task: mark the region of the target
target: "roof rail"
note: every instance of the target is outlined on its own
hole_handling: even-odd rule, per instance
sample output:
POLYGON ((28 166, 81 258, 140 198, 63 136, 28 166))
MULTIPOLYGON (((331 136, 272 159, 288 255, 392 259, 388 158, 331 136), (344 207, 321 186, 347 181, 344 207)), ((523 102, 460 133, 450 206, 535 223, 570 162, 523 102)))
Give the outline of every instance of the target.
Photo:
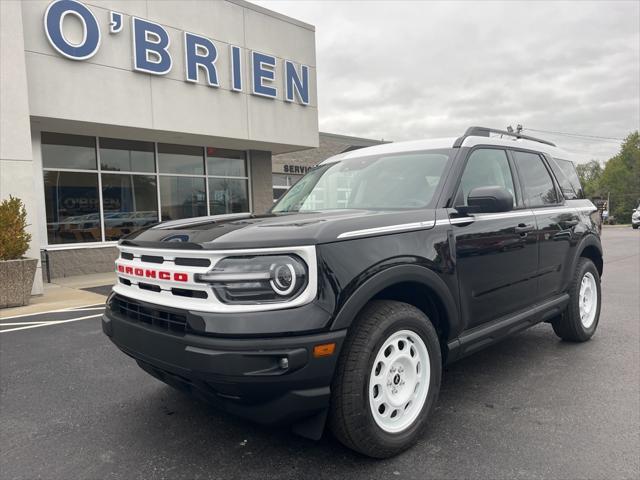
POLYGON ((514 132, 486 127, 473 126, 468 128, 462 136, 456 139, 453 146, 455 148, 459 148, 467 137, 472 136, 478 136, 489 137, 491 133, 510 136, 513 137, 537 142, 551 146, 556 147, 556 145, 549 141, 514 132))

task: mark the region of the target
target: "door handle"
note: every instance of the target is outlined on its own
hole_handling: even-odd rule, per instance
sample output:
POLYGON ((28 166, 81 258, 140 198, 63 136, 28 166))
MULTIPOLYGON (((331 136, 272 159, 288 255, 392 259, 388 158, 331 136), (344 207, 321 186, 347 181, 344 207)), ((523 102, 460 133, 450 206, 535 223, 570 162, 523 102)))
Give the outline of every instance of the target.
POLYGON ((523 236, 530 232, 534 230, 534 226, 533 224, 529 224, 519 223, 515 228, 515 232, 518 233, 523 236))

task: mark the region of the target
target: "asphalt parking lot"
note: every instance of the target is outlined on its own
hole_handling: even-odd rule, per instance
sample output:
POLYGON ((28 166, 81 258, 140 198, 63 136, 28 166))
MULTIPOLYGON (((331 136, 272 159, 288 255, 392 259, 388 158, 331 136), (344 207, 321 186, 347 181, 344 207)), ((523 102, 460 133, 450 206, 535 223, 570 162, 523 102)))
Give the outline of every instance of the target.
POLYGON ((149 478, 243 478, 373 478, 567 478, 640 478, 640 232, 628 228, 607 228, 604 234, 605 255, 604 300, 599 330, 592 341, 579 345, 560 342, 548 325, 541 325, 446 368, 440 399, 428 431, 416 447, 395 458, 378 462, 350 452, 328 434, 319 442, 308 441, 281 430, 268 429, 225 415, 151 378, 114 347, 101 332, 98 306, 50 314, 0 320, 0 477, 4 479, 149 478), (41 320, 59 322, 38 327, 41 320))

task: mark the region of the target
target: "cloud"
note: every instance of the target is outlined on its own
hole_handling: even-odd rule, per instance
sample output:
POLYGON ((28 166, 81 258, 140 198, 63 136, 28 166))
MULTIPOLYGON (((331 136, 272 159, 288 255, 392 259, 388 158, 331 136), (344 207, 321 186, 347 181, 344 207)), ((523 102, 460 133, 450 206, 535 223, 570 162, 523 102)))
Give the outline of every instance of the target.
MULTIPOLYGON (((529 2, 301 1, 263 0, 254 3, 316 25, 317 61, 320 129, 327 132, 399 141, 411 139, 459 135, 469 125, 483 125, 501 128, 520 123, 526 128, 622 138, 640 126, 640 3, 634 1, 581 2, 529 2)), ((584 140, 550 134, 538 134, 576 152, 580 161, 606 160, 618 151, 617 142, 584 140)))

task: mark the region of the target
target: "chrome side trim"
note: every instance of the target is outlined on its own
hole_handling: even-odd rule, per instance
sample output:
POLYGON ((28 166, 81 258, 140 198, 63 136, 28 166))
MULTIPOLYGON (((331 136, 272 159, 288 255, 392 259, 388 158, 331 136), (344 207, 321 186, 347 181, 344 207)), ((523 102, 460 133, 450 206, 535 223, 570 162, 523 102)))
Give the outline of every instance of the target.
POLYGON ((379 227, 365 229, 353 231, 343 232, 336 237, 339 239, 350 238, 364 236, 388 233, 426 229, 435 227, 436 221, 424 221, 422 222, 415 222, 411 223, 379 227))
POLYGON ((481 221, 501 219, 506 218, 530 216, 532 215, 532 211, 529 209, 525 210, 521 210, 509 212, 495 213, 481 214, 476 216, 477 219, 481 221))
POLYGON ((456 218, 451 218, 449 223, 453 225, 457 224, 474 222, 477 219, 473 217, 460 217, 456 218))
POLYGON ((595 212, 599 209, 596 208, 598 207, 592 206, 588 207, 581 207, 575 208, 575 211, 581 212, 585 212, 590 213, 595 212))
POLYGON ((450 225, 451 223, 450 219, 446 218, 447 219, 440 219, 435 221, 435 226, 446 225, 450 225))
POLYGON ((591 207, 577 207, 563 206, 561 207, 546 207, 500 213, 479 214, 471 216, 455 218, 450 218, 450 223, 453 224, 470 223, 476 221, 496 220, 499 219, 536 215, 536 216, 554 213, 565 213, 588 212, 592 212, 597 210, 595 206, 591 207))
POLYGON ((496 220, 508 218, 513 218, 527 216, 532 216, 533 212, 530 210, 518 210, 518 211, 498 213, 494 213, 480 214, 472 216, 453 218, 450 219, 450 223, 453 224, 470 223, 476 221, 481 221, 496 220))
POLYGON ((591 213, 597 211, 597 208, 594 206, 585 206, 583 207, 554 207, 548 208, 534 209, 534 214, 539 215, 550 213, 575 213, 582 212, 591 213))
POLYGON ((577 209, 572 207, 545 207, 541 208, 536 208, 532 210, 535 215, 542 215, 552 213, 575 213, 577 209))

